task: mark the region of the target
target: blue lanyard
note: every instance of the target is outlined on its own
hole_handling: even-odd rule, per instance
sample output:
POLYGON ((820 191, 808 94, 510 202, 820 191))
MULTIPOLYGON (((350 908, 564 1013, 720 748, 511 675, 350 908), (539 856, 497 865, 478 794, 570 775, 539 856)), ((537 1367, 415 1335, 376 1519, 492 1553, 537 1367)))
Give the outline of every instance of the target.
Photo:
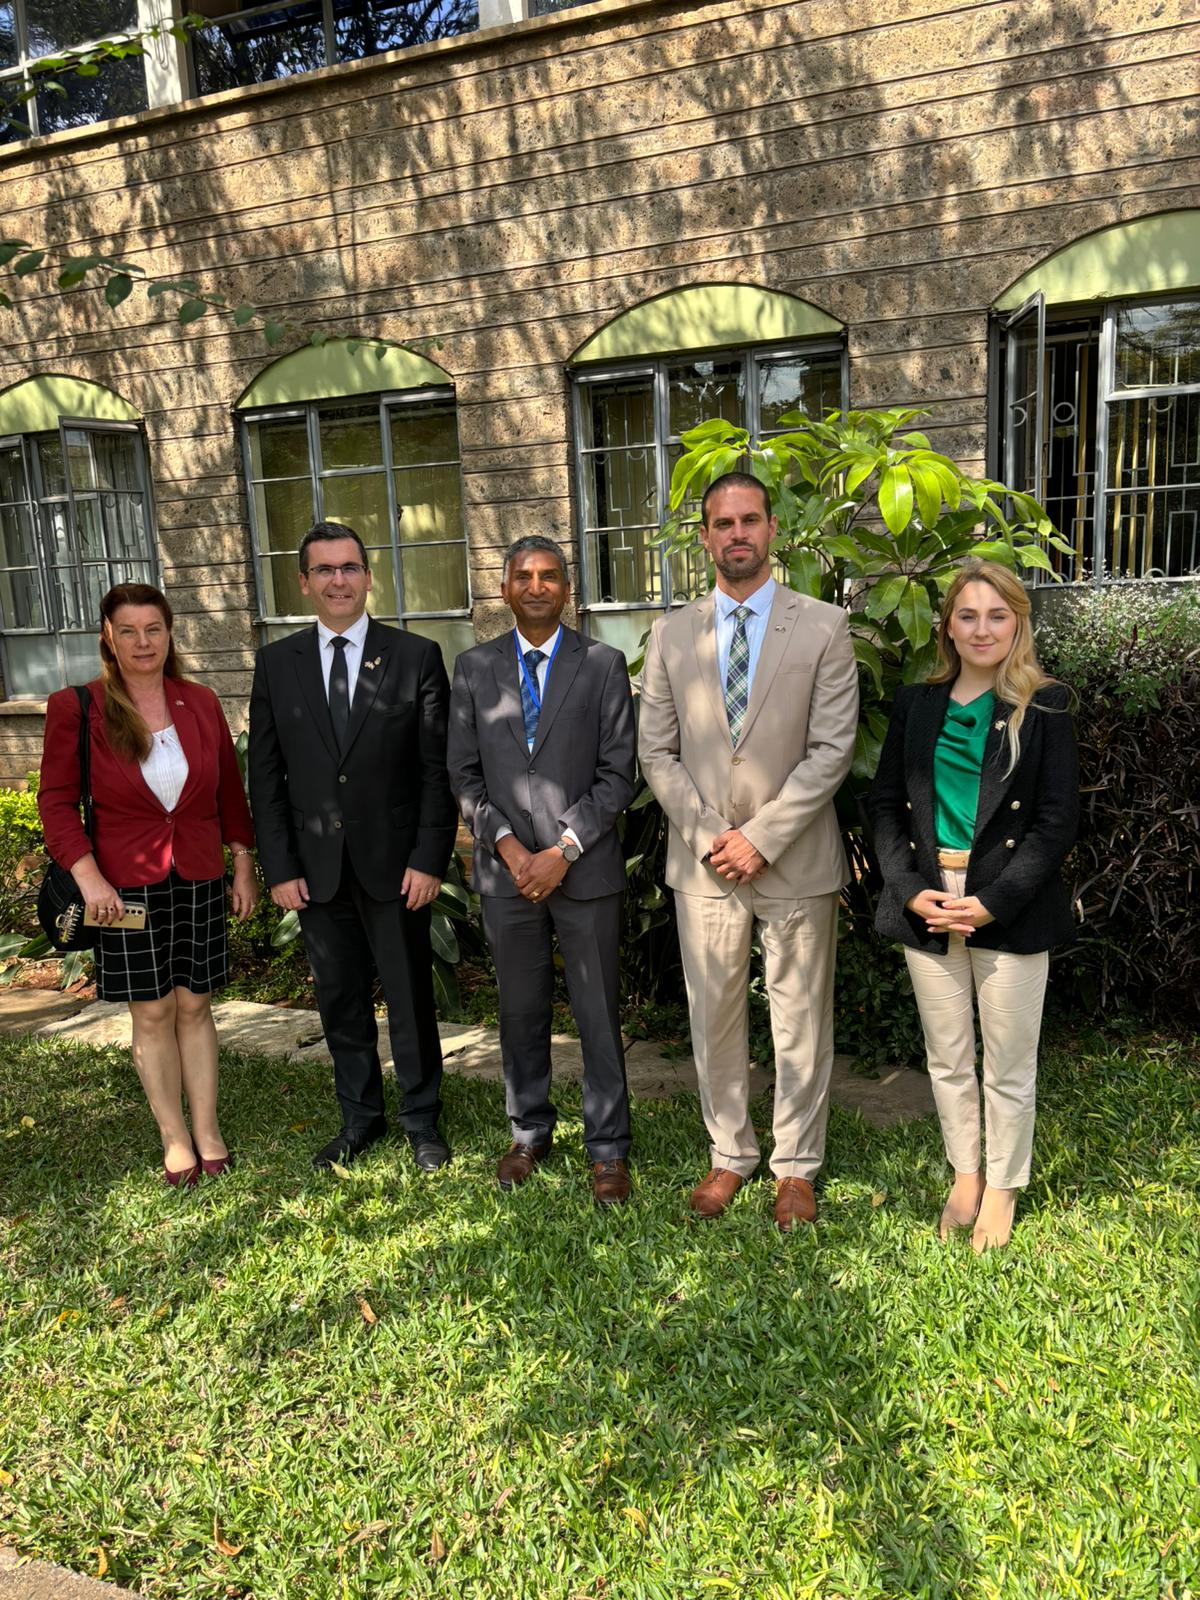
MULTIPOLYGON (((538 689, 536 672, 531 674, 520 646, 518 631, 514 627, 514 640, 519 667, 525 683, 529 690, 535 708, 540 716, 542 701, 542 695, 538 689)), ((547 662, 545 683, 548 685, 553 662, 562 641, 563 631, 560 623, 556 642, 547 662)))

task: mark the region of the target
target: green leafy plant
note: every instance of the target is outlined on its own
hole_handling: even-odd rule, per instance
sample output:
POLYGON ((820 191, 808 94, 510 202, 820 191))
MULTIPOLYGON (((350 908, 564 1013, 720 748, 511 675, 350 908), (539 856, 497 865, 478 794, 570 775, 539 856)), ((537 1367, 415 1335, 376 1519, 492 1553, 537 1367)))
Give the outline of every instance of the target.
POLYGON ((874 775, 896 686, 925 676, 934 660, 933 631, 940 599, 962 559, 975 555, 1021 570, 1053 570, 1048 548, 1071 553, 1036 500, 990 479, 971 477, 909 425, 926 413, 915 409, 835 411, 818 421, 796 411, 780 419, 788 431, 755 445, 747 430, 715 418, 682 435, 684 450, 673 471, 670 499, 673 514, 664 531, 676 552, 699 544, 698 497, 712 480, 744 466, 767 488, 779 526, 771 551, 790 588, 849 609, 862 701, 852 777, 862 783, 874 775))

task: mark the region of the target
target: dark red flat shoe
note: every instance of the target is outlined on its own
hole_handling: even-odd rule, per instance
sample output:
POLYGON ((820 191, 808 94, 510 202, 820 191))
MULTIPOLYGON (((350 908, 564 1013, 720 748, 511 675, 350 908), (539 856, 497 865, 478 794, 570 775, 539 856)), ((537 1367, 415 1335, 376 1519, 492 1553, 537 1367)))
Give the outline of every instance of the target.
POLYGON ((234 1157, 232 1153, 228 1153, 222 1157, 211 1159, 200 1157, 199 1161, 200 1167, 205 1174, 213 1176, 219 1176, 231 1170, 234 1164, 234 1157))
POLYGON ((172 1171, 164 1165, 163 1170, 163 1177, 166 1184, 172 1187, 180 1187, 193 1188, 198 1183, 201 1171, 201 1165, 199 1161, 191 1167, 178 1171, 172 1171))

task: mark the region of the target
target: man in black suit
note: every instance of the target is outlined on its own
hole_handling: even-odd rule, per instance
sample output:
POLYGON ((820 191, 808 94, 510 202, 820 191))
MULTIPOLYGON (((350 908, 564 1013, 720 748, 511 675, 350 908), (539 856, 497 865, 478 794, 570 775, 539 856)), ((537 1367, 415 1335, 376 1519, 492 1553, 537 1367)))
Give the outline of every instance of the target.
POLYGON ((628 1199, 629 1114, 618 1006, 620 912, 626 873, 615 824, 633 796, 635 731, 627 668, 620 652, 560 625, 570 586, 561 549, 550 539, 532 536, 517 540, 507 553, 501 593, 515 617, 516 628, 461 655, 456 663, 449 742, 450 781, 475 840, 473 876, 498 979, 502 1057, 513 1142, 496 1173, 504 1189, 523 1183, 551 1150, 556 1114, 549 1098, 553 939, 556 935, 582 1046, 584 1141, 592 1166, 593 1195, 603 1205, 628 1199))
POLYGON ((353 1161, 387 1132, 372 990, 377 971, 387 1004, 401 1120, 420 1168, 431 1172, 449 1160, 450 1152, 438 1129, 442 1064, 432 982, 431 909, 453 847, 457 820, 445 768, 448 681, 437 645, 425 638, 380 625, 365 614, 371 578, 363 544, 352 528, 320 522, 306 534, 299 550, 300 586, 317 610, 315 627, 266 646, 258 652, 250 706, 249 781, 261 863, 276 906, 298 912, 342 1111, 343 1130, 313 1158, 317 1168, 353 1161))

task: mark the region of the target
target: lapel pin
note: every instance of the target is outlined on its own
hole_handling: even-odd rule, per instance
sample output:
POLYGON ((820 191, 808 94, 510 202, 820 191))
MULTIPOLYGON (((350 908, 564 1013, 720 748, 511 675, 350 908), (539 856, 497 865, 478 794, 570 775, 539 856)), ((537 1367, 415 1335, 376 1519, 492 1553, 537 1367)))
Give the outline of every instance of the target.
POLYGON ((363 664, 366 669, 373 670, 380 664, 382 658, 378 655, 374 660, 366 661, 363 664))
POLYGON ((176 700, 175 704, 180 707, 184 706, 184 700, 176 700))
POLYGON ((997 730, 1003 730, 1007 723, 1003 720, 997 720, 994 724, 994 728, 997 730))

